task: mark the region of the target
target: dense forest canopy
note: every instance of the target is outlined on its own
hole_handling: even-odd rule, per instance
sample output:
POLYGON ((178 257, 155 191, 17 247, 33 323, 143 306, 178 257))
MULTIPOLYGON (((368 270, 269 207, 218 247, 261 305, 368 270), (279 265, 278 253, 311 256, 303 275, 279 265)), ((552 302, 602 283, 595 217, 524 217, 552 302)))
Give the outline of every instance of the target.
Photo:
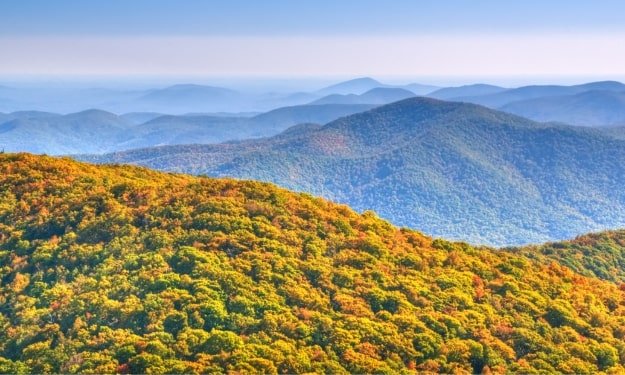
POLYGON ((130 166, 94 166, 64 159, 7 153, 0 156, 0 373, 51 372, 109 373, 208 373, 230 371, 245 373, 403 373, 425 371, 453 373, 625 372, 625 291, 622 274, 600 272, 577 255, 610 248, 620 255, 624 242, 622 233, 585 237, 565 245, 503 250, 483 248, 428 237, 414 231, 395 227, 370 212, 359 214, 346 207, 304 194, 295 194, 266 183, 165 174, 130 166))

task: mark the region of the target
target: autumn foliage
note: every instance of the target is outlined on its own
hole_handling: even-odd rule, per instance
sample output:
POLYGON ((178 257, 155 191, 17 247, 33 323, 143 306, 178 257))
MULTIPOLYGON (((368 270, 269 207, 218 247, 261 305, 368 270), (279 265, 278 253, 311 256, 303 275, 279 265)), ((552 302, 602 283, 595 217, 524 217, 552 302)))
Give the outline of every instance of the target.
POLYGON ((430 238, 410 230, 396 228, 368 211, 361 215, 348 208, 303 194, 295 194, 264 183, 173 175, 127 166, 92 166, 65 159, 9 154, 0 155, 0 373, 48 372, 117 373, 204 373, 227 372, 252 373, 406 373, 425 372, 468 373, 545 372, 588 373, 625 371, 625 292, 616 282, 567 267, 561 259, 539 251, 480 248, 430 238))

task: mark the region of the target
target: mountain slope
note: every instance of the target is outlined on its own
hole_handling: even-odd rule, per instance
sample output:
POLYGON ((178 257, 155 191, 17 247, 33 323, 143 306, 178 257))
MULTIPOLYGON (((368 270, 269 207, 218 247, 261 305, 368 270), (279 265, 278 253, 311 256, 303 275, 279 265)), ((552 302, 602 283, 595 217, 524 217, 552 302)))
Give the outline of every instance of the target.
POLYGON ((269 181, 294 190, 311 192, 362 210, 372 209, 396 224, 409 226, 437 236, 498 245, 510 245, 570 238, 581 233, 625 226, 625 192, 620 185, 625 172, 625 142, 590 129, 543 124, 471 104, 438 101, 433 99, 412 98, 337 120, 311 132, 283 135, 261 140, 219 145, 165 147, 83 158, 90 161, 136 163, 159 169, 220 176, 231 176, 269 181))
POLYGON ((536 260, 508 252, 431 239, 413 231, 398 229, 368 213, 360 215, 347 208, 304 194, 294 194, 266 184, 171 175, 130 167, 90 166, 66 159, 0 154, 0 256, 2 260, 0 294, 0 373, 170 373, 392 373, 415 372, 462 373, 531 373, 536 371, 574 373, 623 372, 625 292, 612 283, 579 275, 538 255, 536 260))
POLYGON ((415 96, 413 92, 405 89, 395 88, 387 88, 379 87, 370 90, 360 95, 352 94, 343 95, 339 94, 335 94, 329 95, 309 103, 315 105, 326 104, 386 104, 404 99, 415 96))
POLYGON ((510 249, 515 252, 534 259, 547 259, 556 261, 581 274, 619 283, 625 283, 625 229, 583 235, 569 241, 558 242, 524 248, 510 249))
POLYGON ((620 125, 625 123, 625 88, 624 91, 589 91, 574 95, 539 98, 513 102, 502 106, 501 110, 512 113, 539 121, 558 121, 574 125, 587 126, 601 126, 620 125))

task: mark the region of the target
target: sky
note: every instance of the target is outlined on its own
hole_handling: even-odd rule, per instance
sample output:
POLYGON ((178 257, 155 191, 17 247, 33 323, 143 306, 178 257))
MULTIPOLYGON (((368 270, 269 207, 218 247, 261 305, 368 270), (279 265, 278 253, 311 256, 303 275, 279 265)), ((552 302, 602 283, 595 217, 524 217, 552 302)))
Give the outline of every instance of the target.
POLYGON ((463 77, 519 80, 540 77, 555 81, 577 77, 616 79, 625 75, 625 1, 619 0, 527 0, 521 1, 491 0, 342 0, 263 0, 196 1, 192 0, 2 0, 0 4, 0 77, 108 76, 301 77, 346 77, 367 76, 397 78, 420 77, 429 83, 463 77))

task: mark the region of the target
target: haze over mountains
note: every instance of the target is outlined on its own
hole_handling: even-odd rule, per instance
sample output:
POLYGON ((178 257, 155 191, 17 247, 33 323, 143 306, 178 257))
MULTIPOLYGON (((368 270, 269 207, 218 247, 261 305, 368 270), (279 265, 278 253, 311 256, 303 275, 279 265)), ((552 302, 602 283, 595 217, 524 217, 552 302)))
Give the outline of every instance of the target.
POLYGON ((484 84, 473 84, 463 86, 442 88, 428 94, 427 96, 438 99, 445 100, 461 100, 468 97, 475 97, 500 93, 509 90, 499 86, 484 84))
POLYGON ((378 87, 367 91, 364 93, 359 95, 355 94, 333 94, 323 97, 312 102, 309 104, 386 104, 415 96, 414 93, 405 89, 397 88, 388 88, 378 87))
POLYGON ((546 97, 516 101, 502 106, 501 110, 541 121, 557 120, 574 125, 585 126, 608 126, 621 125, 625 123, 625 91, 592 90, 572 95, 546 97))
POLYGON ((473 104, 448 102, 423 98, 411 98, 336 120, 324 126, 301 126, 271 138, 218 145, 175 146, 144 149, 99 156, 82 156, 83 161, 135 163, 164 170, 269 181, 291 189, 308 192, 351 205, 358 210, 372 209, 397 224, 417 228, 434 235, 496 245, 518 244, 572 237, 580 233, 625 225, 625 194, 620 176, 625 176, 625 142, 599 130, 536 122, 473 104))
POLYGON ((215 112, 264 112, 280 107, 307 104, 328 95, 336 94, 345 95, 352 94, 359 95, 373 89, 382 88, 394 88, 407 90, 414 95, 423 95, 438 89, 439 87, 414 83, 396 86, 383 83, 371 78, 361 78, 343 82, 317 90, 294 92, 290 91, 262 92, 196 84, 178 84, 160 88, 146 89, 125 88, 121 89, 50 87, 0 87, 0 112, 12 112, 26 110, 35 110, 62 113, 78 112, 91 107, 119 114, 131 112, 154 112, 170 114, 177 114, 215 112))
MULTIPOLYGON (((625 175, 621 166, 625 119, 624 84, 609 81, 570 86, 545 85, 510 88, 484 84, 442 88, 420 85, 390 85, 368 78, 346 81, 316 91, 253 95, 274 104, 282 100, 309 104, 282 107, 261 113, 244 111, 251 94, 213 86, 176 85, 162 89, 126 92, 134 96, 128 102, 141 111, 117 114, 101 110, 88 110, 65 115, 39 111, 23 111, 0 114, 0 145, 4 150, 54 154, 81 154, 80 158, 100 162, 124 162, 141 164, 160 169, 264 180, 350 204, 358 210, 373 209, 396 224, 410 226, 434 235, 498 245, 520 244, 567 238, 580 233, 623 225, 623 202, 617 182, 625 175), (545 124, 463 103, 473 102, 541 121, 554 121, 562 124, 545 124), (150 107, 197 111, 175 116, 164 111, 150 111, 150 107), (419 90, 446 102, 416 97, 419 90), (210 107, 217 112, 201 111, 210 107), (584 126, 576 128, 563 123, 584 126)), ((90 90, 93 95, 109 95, 111 90, 90 90)))
POLYGON ((417 95, 424 95, 432 92, 440 88, 440 87, 415 83, 402 85, 392 85, 383 83, 369 77, 363 77, 350 80, 331 85, 316 92, 318 94, 325 95, 338 94, 342 95, 353 94, 362 94, 368 91, 378 88, 394 88, 407 90, 412 92, 417 95))
POLYGON ((119 116, 112 113, 99 110, 89 110, 66 115, 41 112, 16 112, 0 116, 0 147, 7 151, 24 151, 55 155, 85 153, 98 153, 161 145, 195 143, 213 143, 274 135, 291 126, 302 123, 326 123, 340 117, 370 109, 374 105, 346 104, 329 104, 327 105, 306 105, 280 108, 261 114, 249 117, 216 115, 185 115, 179 116, 154 113, 132 113, 119 116))
POLYGON ((7 0, 0 4, 0 374, 309 374, 452 375, 579 374, 625 375, 625 83, 625 1, 465 1, 335 1, 7 0))
POLYGON ((611 126, 625 124, 625 85, 619 82, 608 81, 569 86, 545 85, 527 86, 509 89, 487 85, 472 85, 454 88, 445 88, 432 93, 427 96, 440 99, 475 103, 516 114, 539 121, 557 121, 582 126, 611 126))
MULTIPOLYGON (((540 98, 568 95, 573 95, 591 91, 607 91, 620 92, 625 91, 625 85, 619 82, 609 81, 594 82, 578 85, 569 86, 553 85, 535 85, 519 87, 493 93, 477 95, 473 96, 469 95, 464 95, 460 98, 464 100, 491 107, 500 107, 517 101, 540 98)), ((456 100, 460 97, 454 98, 447 98, 447 100, 456 100)))
POLYGON ((189 84, 178 84, 161 88, 149 89, 55 88, 14 87, 6 86, 0 87, 0 112, 30 111, 34 110, 59 113, 79 112, 90 108, 94 108, 118 114, 133 113, 157 113, 181 115, 186 114, 228 113, 233 114, 266 112, 280 107, 313 104, 385 104, 412 96, 428 96, 437 99, 475 103, 517 114, 538 121, 556 121, 582 126, 611 126, 625 124, 625 108, 622 97, 625 92, 625 85, 619 82, 607 81, 568 86, 556 85, 537 85, 509 88, 480 83, 456 87, 440 87, 415 83, 394 85, 366 77, 338 83, 321 89, 304 91, 254 92, 207 85, 189 84))

